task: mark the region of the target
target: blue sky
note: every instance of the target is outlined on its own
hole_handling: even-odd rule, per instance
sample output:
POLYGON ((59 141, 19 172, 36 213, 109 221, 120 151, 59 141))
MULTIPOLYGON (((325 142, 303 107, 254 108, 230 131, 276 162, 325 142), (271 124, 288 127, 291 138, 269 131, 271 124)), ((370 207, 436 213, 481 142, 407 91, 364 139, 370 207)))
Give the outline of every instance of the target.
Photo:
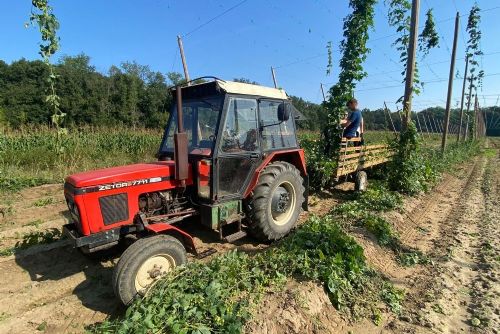
MULTIPOLYGON (((272 86, 271 66, 276 67, 278 84, 290 93, 314 102, 321 102, 320 82, 329 88, 337 79, 338 70, 335 66, 330 76, 326 76, 327 55, 326 46, 328 41, 332 41, 334 47, 333 60, 334 66, 339 60, 338 45, 342 37, 342 20, 348 12, 348 1, 334 0, 287 1, 283 0, 229 0, 225 1, 205 0, 182 1, 162 0, 131 1, 127 0, 87 1, 51 0, 54 11, 60 22, 61 49, 58 55, 73 55, 83 52, 91 57, 92 64, 101 72, 106 72, 111 65, 134 60, 160 72, 183 71, 177 47, 176 35, 184 35, 184 45, 191 77, 212 75, 227 79, 245 77, 266 85, 272 86), (201 25, 236 5, 235 8, 196 30, 201 25)), ((474 0, 421 0, 421 25, 428 7, 434 8, 438 31, 441 37, 439 49, 435 49, 425 58, 419 61, 420 77, 426 84, 423 92, 414 99, 414 108, 418 110, 428 106, 445 105, 454 20, 457 9, 463 15, 457 54, 457 70, 463 75, 465 30, 467 14, 474 0)), ((376 8, 375 26, 369 44, 372 51, 364 65, 369 75, 358 86, 356 93, 361 107, 380 108, 385 100, 392 109, 395 102, 403 93, 398 55, 391 45, 395 37, 393 28, 388 26, 384 1, 380 0, 376 8)), ((20 58, 37 59, 39 35, 35 28, 24 28, 30 12, 31 0, 0 0, 0 59, 9 63, 20 58)), ((480 61, 485 72, 484 87, 479 93, 481 105, 496 105, 500 94, 500 44, 498 36, 500 29, 500 2, 496 0, 478 0, 478 5, 483 9, 481 27, 483 33, 482 50, 486 54, 480 61)), ((453 95, 453 106, 457 105, 461 91, 461 79, 455 79, 453 95)))

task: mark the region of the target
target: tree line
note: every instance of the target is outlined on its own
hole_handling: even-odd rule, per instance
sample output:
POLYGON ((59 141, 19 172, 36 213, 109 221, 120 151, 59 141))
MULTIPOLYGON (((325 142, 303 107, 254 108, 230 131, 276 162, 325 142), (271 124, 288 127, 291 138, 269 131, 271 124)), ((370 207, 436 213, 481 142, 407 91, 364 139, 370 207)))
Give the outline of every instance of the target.
MULTIPOLYGON (((60 98, 60 110, 66 114, 65 120, 66 126, 93 125, 114 126, 118 125, 147 127, 152 128, 165 126, 173 101, 169 87, 183 82, 183 76, 178 72, 163 73, 151 70, 148 66, 126 61, 119 66, 111 66, 105 74, 99 72, 91 65, 89 56, 81 54, 76 56, 63 56, 55 66, 57 91, 60 98)), ((49 125, 52 113, 45 100, 49 85, 47 78, 49 70, 44 62, 37 60, 31 61, 23 59, 8 64, 0 60, 0 122, 14 128, 26 125, 49 125)), ((298 123, 298 128, 317 132, 326 121, 326 114, 325 106, 307 101, 299 97, 291 96, 294 106, 306 117, 298 123)), ((382 109, 371 110, 363 109, 366 130, 393 130, 388 114, 382 109)), ((434 107, 423 110, 426 116, 432 116, 436 121, 444 118, 444 108, 434 107)), ((491 107, 486 109, 487 119, 495 120, 500 114, 500 107, 491 107)), ((400 129, 401 123, 398 113, 391 113, 391 117, 396 129, 400 129)), ((459 115, 456 109, 451 114, 451 123, 458 123, 459 115)), ((238 78, 234 81, 259 84, 244 78, 238 78)))

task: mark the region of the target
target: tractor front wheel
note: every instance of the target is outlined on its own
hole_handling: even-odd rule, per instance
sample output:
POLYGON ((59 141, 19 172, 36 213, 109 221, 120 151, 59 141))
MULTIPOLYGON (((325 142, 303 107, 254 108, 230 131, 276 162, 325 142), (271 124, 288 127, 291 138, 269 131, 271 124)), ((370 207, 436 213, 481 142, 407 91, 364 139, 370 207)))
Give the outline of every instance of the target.
POLYGON ((303 179, 296 167, 289 163, 279 161, 266 166, 260 175, 256 186, 247 202, 247 209, 249 221, 250 232, 256 237, 262 240, 277 240, 287 235, 296 224, 304 201, 304 190, 303 179))
POLYGON ((114 291, 117 297, 126 305, 130 304, 137 296, 143 295, 154 282, 177 266, 186 263, 186 253, 185 249, 180 241, 173 237, 168 235, 158 235, 141 239, 134 243, 124 252, 114 270, 112 279, 114 291))

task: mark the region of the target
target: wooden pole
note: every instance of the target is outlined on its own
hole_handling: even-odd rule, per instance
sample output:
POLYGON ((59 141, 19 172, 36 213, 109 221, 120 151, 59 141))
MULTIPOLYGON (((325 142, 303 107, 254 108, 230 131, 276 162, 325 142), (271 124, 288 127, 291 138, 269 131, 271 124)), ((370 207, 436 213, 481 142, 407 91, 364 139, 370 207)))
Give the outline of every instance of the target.
POLYGON ((384 108, 387 113, 388 113, 394 133, 396 134, 397 132, 395 128, 395 126, 392 119, 389 109, 388 109, 385 100, 384 103, 384 108))
POLYGON ((475 95, 474 114, 474 128, 473 139, 477 139, 478 137, 479 124, 478 119, 478 101, 477 90, 475 95))
POLYGON ((429 126, 428 128, 426 119, 425 114, 422 114, 422 116, 424 123, 427 133, 429 136, 430 139, 431 137, 429 130, 429 126))
POLYGON ((453 80, 455 68, 455 62, 457 45, 459 26, 459 22, 460 16, 458 12, 456 14, 455 23, 454 38, 451 59, 448 87, 446 107, 444 120, 443 125, 441 150, 443 154, 446 148, 449 124, 450 120, 450 115, 452 94, 453 88, 453 80))
POLYGON ((410 114, 412 107, 411 102, 412 104, 413 85, 415 68, 416 48, 417 43, 418 39, 418 27, 420 4, 420 0, 412 0, 411 20, 409 42, 407 54, 406 75, 405 90, 404 94, 403 107, 405 117, 404 124, 405 130, 410 120, 410 114))
MULTIPOLYGON (((420 122, 420 120, 418 114, 419 113, 416 113, 416 117, 418 126, 420 129, 420 131, 423 137, 423 128, 420 122)), ((428 136, 427 132, 426 135, 428 136)))
POLYGON ((463 112, 465 91, 466 87, 467 75, 469 61, 469 57, 467 54, 465 62, 465 69, 463 83, 461 99, 460 116, 459 126, 459 130, 457 136, 457 142, 460 141, 460 137, 462 136, 463 120, 463 112))
POLYGON ((189 86, 190 77, 189 76, 188 69, 186 61, 184 52, 182 39, 180 35, 177 36, 178 44, 179 48, 184 71, 185 79, 188 83, 189 86))
POLYGON ((278 88, 276 77, 275 72, 275 70, 272 66, 271 68, 272 76, 274 84, 274 87, 277 88, 278 88))
POLYGON ((326 102, 326 97, 324 91, 323 85, 324 84, 320 83, 320 86, 323 98, 323 101, 326 102))

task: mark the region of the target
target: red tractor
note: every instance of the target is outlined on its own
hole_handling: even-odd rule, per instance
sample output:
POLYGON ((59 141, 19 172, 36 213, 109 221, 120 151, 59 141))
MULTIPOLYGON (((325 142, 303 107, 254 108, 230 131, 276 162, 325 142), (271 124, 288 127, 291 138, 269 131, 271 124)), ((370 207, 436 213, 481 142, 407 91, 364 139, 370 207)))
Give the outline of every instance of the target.
POLYGON ((124 251, 113 272, 113 286, 116 294, 124 304, 128 304, 138 295, 143 294, 151 283, 173 268, 186 262, 186 250, 198 256, 192 237, 179 226, 188 223, 201 224, 219 233, 221 241, 231 242, 246 235, 246 231, 260 240, 269 241, 281 239, 295 227, 301 209, 307 210, 308 184, 304 154, 297 141, 295 121, 296 112, 284 90, 212 78, 209 82, 175 87, 176 102, 170 116, 158 154, 158 161, 104 169, 75 174, 66 178, 64 192, 72 219, 63 229, 72 240, 75 246, 87 254, 113 247, 126 238, 136 240, 124 251))

